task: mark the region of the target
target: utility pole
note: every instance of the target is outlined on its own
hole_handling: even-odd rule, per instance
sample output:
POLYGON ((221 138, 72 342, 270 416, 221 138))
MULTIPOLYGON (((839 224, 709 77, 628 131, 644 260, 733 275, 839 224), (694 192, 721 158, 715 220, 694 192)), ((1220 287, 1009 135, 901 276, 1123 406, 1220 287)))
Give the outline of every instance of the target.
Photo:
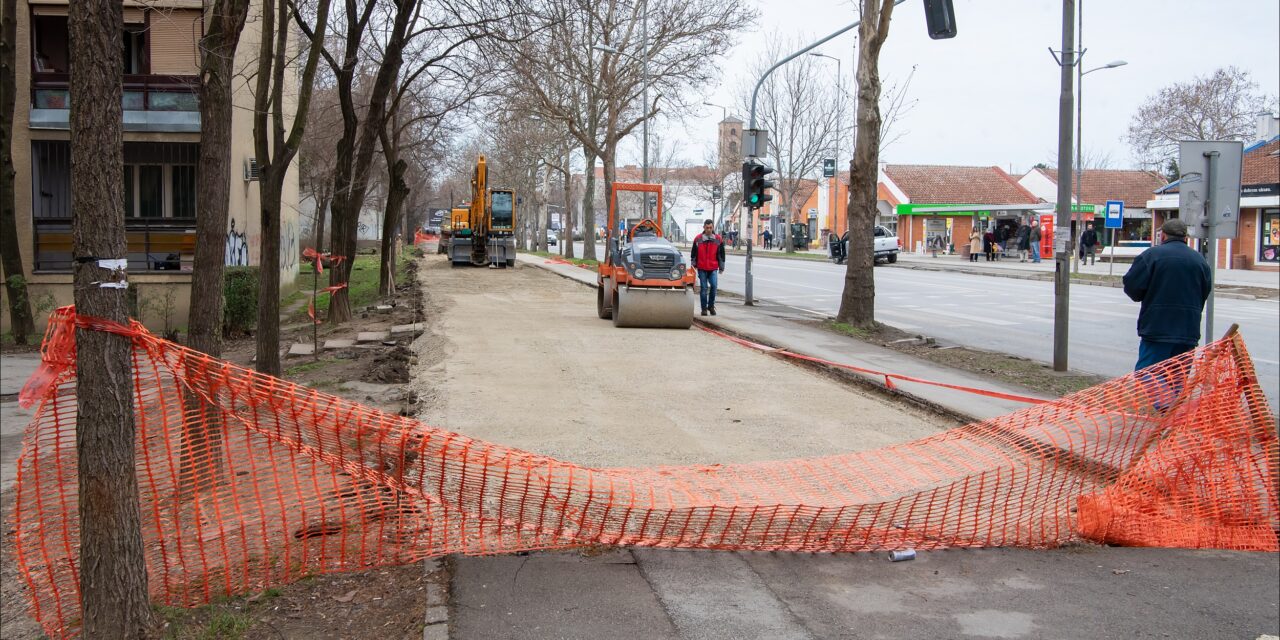
POLYGON ((1060 372, 1068 370, 1068 345, 1070 266, 1069 262, 1071 242, 1072 189, 1073 87, 1072 69, 1077 64, 1074 39, 1075 0, 1063 0, 1062 47, 1059 60, 1061 80, 1059 111, 1058 179, 1057 210, 1053 239, 1055 263, 1055 303, 1054 312, 1053 369, 1060 372))

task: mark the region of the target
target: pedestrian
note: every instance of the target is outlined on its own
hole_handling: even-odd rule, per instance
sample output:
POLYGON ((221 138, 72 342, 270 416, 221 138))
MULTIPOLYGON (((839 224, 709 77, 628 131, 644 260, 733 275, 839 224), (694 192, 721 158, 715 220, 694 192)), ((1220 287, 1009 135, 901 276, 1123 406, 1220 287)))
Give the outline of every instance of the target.
POLYGON ((1093 228, 1092 223, 1086 223, 1085 231, 1081 234, 1079 258, 1082 264, 1087 257, 1090 264, 1095 264, 1098 241, 1097 233, 1093 228))
MULTIPOLYGON (((1181 219, 1170 219, 1161 227, 1161 244, 1148 249, 1138 256, 1123 278, 1124 292, 1133 300, 1141 304, 1136 328, 1140 339, 1138 359, 1134 370, 1141 370, 1194 349, 1200 338, 1201 316, 1212 287, 1212 274, 1206 259, 1186 244, 1187 226, 1181 219)), ((1154 396, 1156 409, 1166 409, 1180 390, 1182 374, 1175 372, 1151 372, 1138 378, 1150 386, 1147 390, 1154 396)))
POLYGON ((977 262, 979 254, 982 252, 982 236, 978 229, 974 228, 969 236, 969 245, 970 250, 969 254, 970 262, 977 262))
POLYGON ((931 252, 933 258, 937 258, 939 249, 941 248, 942 242, 942 237, 938 235, 934 235, 929 237, 926 244, 931 252))
POLYGON ((698 273, 701 316, 716 315, 715 300, 718 284, 718 273, 723 273, 725 266, 725 248, 721 237, 714 233, 712 220, 708 219, 704 221, 703 232, 693 240, 691 255, 691 261, 698 273))
POLYGON ((1028 237, 1029 241, 1031 260, 1034 263, 1041 263, 1041 230, 1037 221, 1033 220, 1031 226, 1028 237))
POLYGON ((1027 225, 1019 224, 1015 237, 1016 237, 1018 255, 1020 259, 1019 262, 1027 263, 1027 258, 1030 239, 1030 227, 1027 225))
POLYGON ((772 232, 767 228, 763 232, 764 248, 767 249, 771 249, 773 236, 772 232))
POLYGON ((995 260, 996 244, 996 234, 989 230, 983 234, 983 250, 985 255, 986 261, 990 262, 995 260))

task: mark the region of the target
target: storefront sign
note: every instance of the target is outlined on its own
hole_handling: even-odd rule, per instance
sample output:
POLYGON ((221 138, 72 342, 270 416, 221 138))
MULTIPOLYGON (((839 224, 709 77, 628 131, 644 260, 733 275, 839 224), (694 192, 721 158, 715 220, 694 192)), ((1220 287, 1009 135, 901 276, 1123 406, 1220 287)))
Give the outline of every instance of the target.
POLYGON ((1276 196, 1280 195, 1280 183, 1272 183, 1269 184, 1245 185, 1241 187, 1240 194, 1241 197, 1255 197, 1276 196))

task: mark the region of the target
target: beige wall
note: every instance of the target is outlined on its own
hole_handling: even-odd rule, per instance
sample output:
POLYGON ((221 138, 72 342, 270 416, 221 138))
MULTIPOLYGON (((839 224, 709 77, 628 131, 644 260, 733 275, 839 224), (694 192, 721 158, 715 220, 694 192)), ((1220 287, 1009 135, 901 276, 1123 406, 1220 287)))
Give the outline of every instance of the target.
MULTIPOLYGON (((15 167, 15 199, 19 245, 32 301, 41 310, 36 324, 42 329, 48 309, 72 303, 71 273, 33 273, 34 253, 31 211, 31 140, 68 140, 67 131, 29 130, 29 124, 30 48, 30 14, 27 2, 19 2, 17 17, 17 53, 16 85, 19 98, 14 115, 14 134, 11 152, 15 167)), ((229 226, 234 225, 235 235, 228 229, 227 240, 244 243, 248 250, 249 264, 259 264, 260 238, 258 183, 243 181, 243 165, 253 154, 253 92, 248 80, 253 76, 260 33, 259 4, 253 3, 237 54, 237 67, 242 71, 235 86, 229 226)), ((167 292, 173 290, 169 324, 173 328, 186 328, 189 299, 189 274, 133 273, 129 281, 136 289, 143 321, 154 330, 163 330, 165 322, 163 309, 167 292)), ((290 168, 284 185, 282 213, 281 285, 282 295, 291 292, 298 272, 301 243, 298 209, 299 191, 296 161, 290 168)), ((199 142, 199 134, 124 133, 124 140, 132 142, 199 142)), ((296 106, 296 74, 287 73, 285 77, 295 82, 286 91, 286 122, 290 121, 296 106)), ((200 8, 200 0, 162 0, 144 6, 174 8, 200 8)), ((7 307, 0 314, 0 331, 9 331, 7 307)), ((0 286, 0 303, 7 305, 8 301, 0 286)), ((127 1, 125 6, 136 6, 143 3, 127 1)))

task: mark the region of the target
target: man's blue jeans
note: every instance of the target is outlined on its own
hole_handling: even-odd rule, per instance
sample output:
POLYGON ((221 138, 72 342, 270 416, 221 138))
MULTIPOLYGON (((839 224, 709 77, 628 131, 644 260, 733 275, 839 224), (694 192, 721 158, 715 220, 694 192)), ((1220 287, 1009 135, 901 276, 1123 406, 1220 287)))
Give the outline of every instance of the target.
POLYGON ((1033 262, 1038 263, 1042 262, 1041 255, 1041 243, 1038 241, 1030 241, 1031 251, 1031 257, 1033 262))
POLYGON ((699 269, 698 272, 700 303, 700 310, 707 310, 714 307, 717 288, 718 288, 718 270, 703 270, 699 269))
POLYGON ((1143 370, 1195 349, 1196 343, 1180 343, 1154 342, 1142 339, 1139 346, 1139 357, 1135 367, 1138 381, 1142 384, 1156 409, 1163 410, 1172 405, 1181 391, 1186 375, 1185 369, 1170 369, 1163 367, 1155 367, 1148 371, 1143 370))

